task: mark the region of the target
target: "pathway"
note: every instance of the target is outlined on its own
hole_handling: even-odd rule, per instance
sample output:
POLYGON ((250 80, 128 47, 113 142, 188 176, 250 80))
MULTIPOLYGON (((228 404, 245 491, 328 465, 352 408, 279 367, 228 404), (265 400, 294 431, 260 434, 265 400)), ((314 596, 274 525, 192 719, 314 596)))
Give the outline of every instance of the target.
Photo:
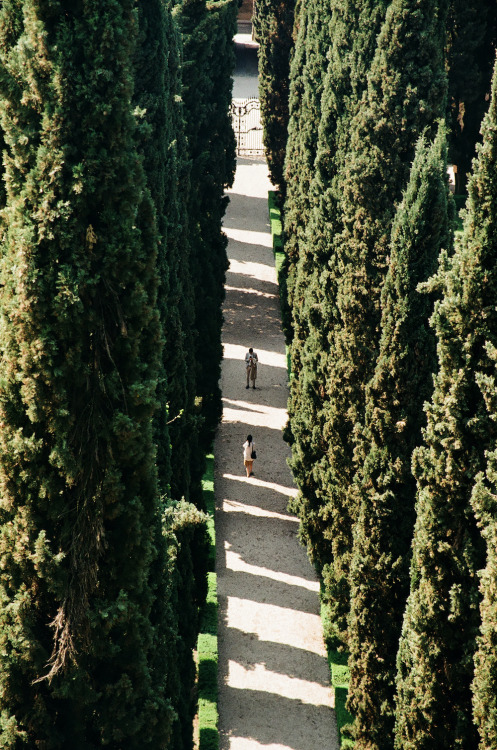
POLYGON ((278 294, 267 212, 267 192, 270 187, 265 160, 239 158, 234 187, 229 191, 230 202, 224 224, 229 239, 228 254, 230 260, 224 310, 222 387, 224 410, 215 445, 216 520, 218 591, 220 607, 219 630, 219 684, 220 750, 336 750, 338 745, 326 657, 319 614, 319 585, 305 552, 297 540, 298 520, 286 511, 288 501, 296 492, 286 460, 289 453, 281 432, 286 421, 287 383, 284 339, 281 330, 278 294), (244 354, 251 345, 259 355, 257 390, 245 389, 244 354), (241 446, 249 432, 254 436, 258 457, 254 464, 254 477, 246 479, 241 446))

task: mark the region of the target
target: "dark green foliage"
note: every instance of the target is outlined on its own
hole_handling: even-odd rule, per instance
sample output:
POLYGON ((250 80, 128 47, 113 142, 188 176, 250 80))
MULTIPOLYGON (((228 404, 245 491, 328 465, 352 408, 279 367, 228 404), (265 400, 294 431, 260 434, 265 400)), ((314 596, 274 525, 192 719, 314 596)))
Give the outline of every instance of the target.
POLYGON ((295 0, 257 0, 256 6, 257 10, 254 20, 254 26, 259 46, 258 58, 259 74, 259 93, 267 161, 272 182, 284 196, 285 191, 285 171, 284 167, 289 119, 289 85, 290 61, 293 45, 293 32, 295 0))
MULTIPOLYGON (((221 306, 224 296, 224 283, 227 266, 226 248, 227 240, 220 230, 227 199, 223 196, 224 188, 232 184, 235 165, 235 143, 229 113, 231 98, 231 75, 234 68, 233 36, 236 28, 236 4, 231 0, 223 0, 207 4, 202 0, 186 0, 177 6, 176 11, 183 38, 183 66, 182 71, 184 106, 188 152, 191 163, 191 183, 189 199, 189 223, 191 243, 191 265, 194 290, 196 339, 195 343, 197 396, 203 421, 200 437, 200 455, 204 455, 210 447, 215 429, 221 415, 219 380, 222 355, 221 336, 222 315, 221 306)), ((203 472, 202 461, 197 461, 197 478, 199 482, 203 472)))
MULTIPOLYGON (((325 70, 327 61, 316 59, 319 49, 331 56, 322 85, 320 103, 315 98, 314 105, 319 107, 320 119, 311 190, 307 195, 309 217, 302 213, 302 226, 291 224, 294 216, 291 200, 299 198, 298 188, 291 192, 285 208, 290 218, 284 224, 290 226, 294 239, 289 240, 288 269, 293 323, 291 352, 292 374, 289 408, 290 422, 286 437, 292 444, 292 467, 300 492, 292 507, 301 518, 300 532, 309 554, 319 571, 327 577, 326 566, 337 552, 334 539, 327 529, 328 519, 322 515, 325 496, 331 483, 326 476, 329 465, 327 455, 328 445, 324 435, 324 406, 326 398, 326 374, 328 367, 329 338, 333 323, 335 290, 330 284, 331 276, 329 266, 334 235, 338 228, 336 180, 342 155, 337 147, 339 132, 349 133, 348 124, 358 91, 364 86, 365 73, 370 63, 383 14, 383 2, 358 0, 354 2, 333 4, 322 17, 322 26, 328 25, 331 47, 328 52, 320 46, 312 47, 308 57, 313 72, 320 63, 325 70)), ((310 138, 304 152, 309 159, 314 145, 310 138)), ((342 621, 334 611, 333 623, 342 621)), ((293 144, 289 143, 287 153, 292 154, 293 144)), ((322 29, 323 42, 327 31, 322 29)))
POLYGON ((456 189, 458 193, 465 193, 467 179, 475 153, 475 145, 480 139, 480 127, 483 116, 488 106, 488 97, 497 40, 497 5, 491 0, 451 0, 449 6, 448 35, 449 123, 449 159, 457 166, 456 181, 456 189))
POLYGON ((156 234, 155 216, 136 145, 137 135, 132 105, 136 19, 132 1, 73 3, 3 2, 0 11, 0 91, 1 123, 7 147, 6 168, 7 200, 2 245, 0 432, 1 530, 0 626, 3 657, 0 664, 2 747, 93 748, 104 746, 130 748, 167 747, 173 715, 165 691, 166 676, 156 670, 156 645, 167 641, 169 622, 152 623, 158 590, 149 573, 161 557, 163 543, 156 533, 159 510, 152 426, 161 342, 157 309, 156 234))
POLYGON ((396 654, 409 587, 410 549, 414 524, 415 482, 411 472, 412 451, 421 441, 421 430, 425 420, 422 404, 431 396, 432 376, 436 363, 434 335, 427 324, 433 307, 431 297, 417 288, 435 272, 440 249, 452 250, 452 229, 448 214, 447 164, 444 129, 440 130, 432 146, 422 137, 418 143, 408 186, 392 225, 388 269, 381 296, 382 315, 379 354, 373 378, 367 387, 364 442, 368 447, 365 463, 359 475, 359 515, 355 526, 351 575, 351 612, 349 620, 350 679, 348 707, 355 716, 355 749, 386 750, 393 747, 396 654))
POLYGON ((207 577, 208 586, 206 599, 201 618, 201 631, 199 635, 197 648, 198 658, 198 708, 199 750, 216 750, 219 746, 218 717, 218 641, 217 637, 218 625, 217 577, 214 571, 215 561, 215 536, 214 519, 215 507, 214 484, 214 456, 210 453, 206 458, 206 470, 202 481, 205 504, 208 512, 208 529, 210 541, 209 550, 209 558, 213 565, 207 577))
POLYGON ((290 71, 290 84, 288 138, 285 166, 286 199, 284 210, 286 267, 288 307, 283 307, 283 326, 287 343, 292 339, 291 309, 293 304, 293 292, 300 245, 304 243, 311 205, 311 186, 313 178, 321 110, 321 101, 327 56, 330 45, 329 20, 326 15, 329 6, 321 0, 304 0, 296 7, 295 29, 297 36, 290 71))
MULTIPOLYGON (((497 77, 494 73, 491 104, 482 129, 483 139, 469 184, 469 194, 463 234, 452 259, 444 258, 437 275, 429 284, 444 295, 435 307, 432 323, 436 334, 439 369, 434 381, 434 396, 428 407, 424 446, 414 453, 413 466, 418 485, 416 521, 411 572, 411 590, 407 606, 399 652, 396 747, 403 750, 433 748, 477 748, 478 740, 471 713, 471 687, 475 641, 480 622, 479 598, 477 572, 484 564, 484 551, 470 502, 476 475, 485 468, 485 450, 494 449, 496 436, 494 379, 497 338, 497 311, 495 305, 497 285, 495 204, 497 200, 496 160, 497 150, 497 77)), ((480 486, 474 497, 477 513, 484 513, 484 491, 480 486)))
MULTIPOLYGON (((183 114, 180 98, 179 37, 168 4, 161 0, 139 5, 140 43, 137 51, 135 95, 147 180, 156 209, 159 234, 158 266, 160 281, 158 298, 164 342, 162 368, 157 394, 160 407, 155 418, 158 469, 161 489, 170 493, 173 498, 189 497, 191 480, 190 467, 193 462, 198 463, 198 429, 194 403, 195 393, 195 373, 193 336, 194 314, 187 213, 188 169, 182 118, 183 114)), ((199 487, 192 489, 193 497, 198 497, 199 487)))
POLYGON ((209 551, 209 539, 207 531, 207 517, 192 504, 182 501, 167 507, 164 518, 164 532, 169 552, 168 569, 169 586, 168 598, 175 616, 178 638, 169 645, 174 654, 168 689, 178 716, 173 726, 171 745, 175 750, 188 750, 193 747, 192 724, 196 706, 192 690, 195 680, 195 666, 193 655, 200 626, 199 617, 206 598, 207 590, 206 570, 209 551))
MULTIPOLYGON (((486 477, 479 474, 472 497, 472 504, 486 544, 487 556, 485 570, 481 573, 480 586, 482 600, 480 607, 481 622, 475 657, 475 668, 473 684, 473 699, 474 719, 480 735, 479 750, 491 750, 497 745, 497 640, 496 636, 497 606, 496 590, 497 570, 497 499, 495 490, 497 477, 496 468, 497 455, 494 451, 488 455, 486 477)), ((496 379, 489 379, 488 385, 492 384, 492 388, 487 394, 495 415, 496 379)), ((495 361, 495 350, 488 355, 495 361)))
MULTIPOLYGON (((6 194, 4 178, 4 174, 3 155, 5 148, 5 144, 2 130, 0 129, 0 211, 4 208, 6 198, 6 194)), ((0 218, 0 226, 1 224, 1 216, 0 218)))
POLYGON ((354 524, 358 513, 357 485, 353 480, 355 473, 363 464, 365 449, 361 437, 365 406, 365 388, 372 376, 378 352, 380 319, 380 295, 386 269, 389 236, 396 203, 406 185, 417 139, 427 126, 433 130, 436 117, 444 112, 445 81, 443 55, 446 4, 437 0, 394 0, 389 6, 369 75, 367 88, 350 123, 351 132, 345 170, 341 170, 337 180, 342 230, 335 238, 326 291, 333 304, 326 375, 323 437, 328 447, 321 485, 326 488, 321 516, 326 520, 326 537, 333 540, 333 557, 325 571, 327 591, 336 604, 339 628, 344 630, 350 602, 349 579, 354 524))
MULTIPOLYGON (((365 73, 370 63, 384 10, 384 3, 359 1, 335 6, 330 28, 332 35, 331 59, 324 81, 321 102, 321 117, 310 208, 311 213, 304 242, 299 243, 293 298, 292 314, 294 327, 291 351, 292 371, 291 392, 289 405, 292 448, 292 467, 301 492, 294 506, 301 519, 301 534, 312 560, 327 578, 327 566, 340 549, 328 527, 328 516, 325 507, 327 493, 336 478, 328 477, 329 463, 327 453, 330 447, 325 435, 326 374, 332 363, 328 363, 331 337, 336 317, 335 300, 336 286, 331 265, 334 237, 339 228, 337 180, 340 171, 338 162, 345 157, 337 147, 338 140, 347 137, 352 110, 357 106, 356 97, 364 85, 365 73)), ((342 632, 345 612, 339 617, 335 609, 333 620, 342 632)))

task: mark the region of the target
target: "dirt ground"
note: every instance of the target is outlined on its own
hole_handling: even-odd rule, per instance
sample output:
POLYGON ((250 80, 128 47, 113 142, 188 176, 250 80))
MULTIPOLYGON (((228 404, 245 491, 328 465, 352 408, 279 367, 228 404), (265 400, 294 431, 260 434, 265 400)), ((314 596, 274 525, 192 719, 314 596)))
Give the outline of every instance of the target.
POLYGON ((288 394, 284 339, 281 330, 278 294, 267 211, 267 191, 270 187, 265 160, 239 158, 235 182, 224 224, 229 240, 228 255, 230 260, 224 310, 222 387, 224 411, 215 446, 216 465, 215 470, 218 592, 220 607, 219 630, 219 684, 220 750, 336 750, 338 744, 331 688, 319 614, 319 588, 315 573, 297 539, 298 520, 287 511, 287 502, 296 492, 287 462, 289 451, 282 437, 288 394), (251 345, 259 356, 257 388, 246 390, 244 355, 251 345), (254 477, 246 478, 241 447, 248 433, 252 433, 258 456, 254 464, 254 477))

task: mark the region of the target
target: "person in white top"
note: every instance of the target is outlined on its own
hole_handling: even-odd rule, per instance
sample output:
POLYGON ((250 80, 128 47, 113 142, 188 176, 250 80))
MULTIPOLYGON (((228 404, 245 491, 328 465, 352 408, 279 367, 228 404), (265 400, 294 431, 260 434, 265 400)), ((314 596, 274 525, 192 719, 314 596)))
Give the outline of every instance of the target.
POLYGON ((246 382, 246 389, 250 388, 249 387, 249 380, 251 380, 253 389, 256 389, 255 382, 257 375, 257 369, 258 357, 251 346, 245 356, 246 370, 247 381, 246 382))
POLYGON ((247 477, 253 476, 253 462, 255 458, 255 447, 253 442, 252 435, 248 435, 246 440, 243 446, 243 452, 244 464, 246 469, 247 477))

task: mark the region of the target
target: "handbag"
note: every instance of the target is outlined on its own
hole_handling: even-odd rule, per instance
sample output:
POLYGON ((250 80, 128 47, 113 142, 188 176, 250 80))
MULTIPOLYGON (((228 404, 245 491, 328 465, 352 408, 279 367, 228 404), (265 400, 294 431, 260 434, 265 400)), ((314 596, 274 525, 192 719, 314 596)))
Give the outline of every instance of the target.
POLYGON ((252 459, 256 459, 257 457, 256 450, 254 449, 252 449, 251 457, 252 459))

